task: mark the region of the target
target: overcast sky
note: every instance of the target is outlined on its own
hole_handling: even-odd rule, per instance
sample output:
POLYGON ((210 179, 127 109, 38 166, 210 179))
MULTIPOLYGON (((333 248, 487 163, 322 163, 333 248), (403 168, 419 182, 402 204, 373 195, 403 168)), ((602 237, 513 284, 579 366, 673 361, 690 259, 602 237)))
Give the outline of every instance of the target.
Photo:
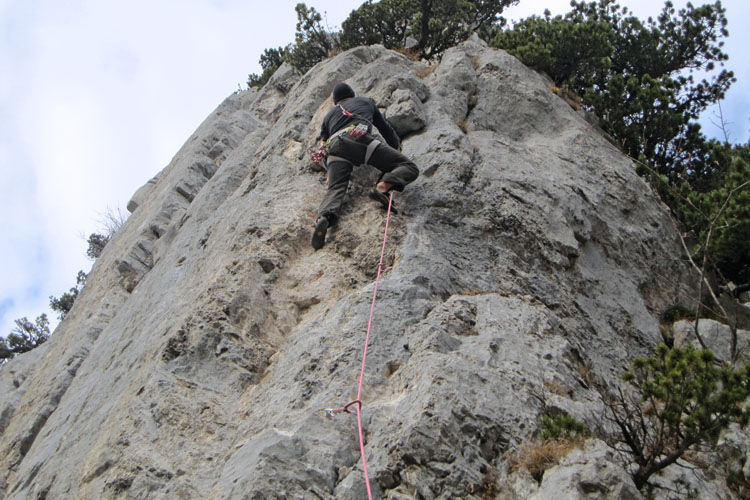
MULTIPOLYGON (((26 316, 32 320, 44 311, 53 319, 48 304, 50 295, 59 296, 73 286, 78 270, 90 271, 91 263, 85 256, 87 234, 101 230, 100 221, 107 209, 123 211, 132 194, 165 166, 200 123, 232 92, 245 85, 249 73, 261 72, 257 61, 264 48, 281 46, 294 41, 296 0, 261 2, 237 0, 0 0, 0 202, 4 210, 0 220, 0 336, 11 331, 14 319, 26 316)), ((730 33, 726 48, 730 56, 727 66, 738 78, 723 107, 733 142, 747 142, 750 125, 750 59, 746 53, 750 38, 742 23, 750 18, 750 1, 725 0, 730 33)), ((550 9, 554 15, 569 11, 569 0, 523 0, 504 14, 512 20, 550 9)), ((326 14, 330 28, 337 27, 362 0, 309 0, 307 4, 326 14)), ((642 19, 659 13, 662 5, 649 0, 624 0, 619 3, 628 6, 642 19)), ((704 131, 715 135, 719 131, 704 119, 704 131)), ((674 0, 678 9, 687 3, 683 0, 674 0)))

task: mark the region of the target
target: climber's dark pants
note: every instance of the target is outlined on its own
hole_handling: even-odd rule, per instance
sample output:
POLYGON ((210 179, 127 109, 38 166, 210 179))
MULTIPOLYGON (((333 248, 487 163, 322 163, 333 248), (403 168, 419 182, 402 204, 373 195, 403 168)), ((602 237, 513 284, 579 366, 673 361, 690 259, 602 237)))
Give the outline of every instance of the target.
MULTIPOLYGON (((369 133, 356 140, 347 134, 342 134, 333 138, 329 147, 329 158, 327 165, 328 188, 318 210, 318 217, 325 215, 331 225, 336 223, 343 202, 354 165, 360 165, 364 164, 368 146, 375 138, 369 133)), ((393 184, 393 190, 402 191, 406 185, 414 181, 418 177, 419 172, 415 164, 400 152, 386 144, 382 143, 373 150, 368 163, 383 173, 377 182, 383 181, 393 184)))

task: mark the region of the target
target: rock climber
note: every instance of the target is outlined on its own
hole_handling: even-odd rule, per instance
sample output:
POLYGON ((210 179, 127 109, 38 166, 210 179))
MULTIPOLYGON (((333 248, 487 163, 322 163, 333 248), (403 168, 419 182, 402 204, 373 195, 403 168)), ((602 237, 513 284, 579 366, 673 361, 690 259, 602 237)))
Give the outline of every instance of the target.
POLYGON ((325 162, 327 170, 327 191, 318 209, 315 229, 312 238, 312 246, 316 251, 324 245, 327 229, 337 223, 341 206, 346 193, 352 170, 355 165, 370 165, 383 172, 369 196, 387 207, 390 199, 389 191, 401 191, 418 177, 419 172, 415 164, 400 152, 400 141, 398 136, 379 111, 373 100, 366 97, 357 97, 350 86, 342 82, 335 85, 332 94, 334 108, 324 117, 321 129, 321 139, 326 142, 328 156, 325 162), (387 143, 383 143, 373 135, 373 126, 378 130, 387 143))

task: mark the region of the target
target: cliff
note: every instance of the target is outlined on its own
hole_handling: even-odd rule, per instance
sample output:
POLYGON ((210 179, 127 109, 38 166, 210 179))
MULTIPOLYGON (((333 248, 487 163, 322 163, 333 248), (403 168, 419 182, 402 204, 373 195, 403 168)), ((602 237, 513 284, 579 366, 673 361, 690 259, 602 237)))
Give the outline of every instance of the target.
MULTIPOLYGON (((353 401, 385 220, 384 211, 365 195, 378 176, 371 168, 356 169, 341 221, 319 252, 309 246, 316 208, 324 192, 324 175, 308 160, 334 84, 345 80, 359 93, 375 98, 404 139, 404 151, 422 170, 418 180, 395 198, 401 212, 391 218, 385 270, 380 282, 363 392, 363 409, 368 467, 377 498, 552 498, 565 488, 584 492, 587 483, 604 498, 641 498, 614 454, 593 441, 538 482, 508 467, 510 455, 534 434, 538 416, 551 408, 590 423, 603 407, 595 385, 613 388, 632 357, 649 353, 661 339, 658 316, 678 301, 685 282, 679 240, 667 210, 622 154, 578 111, 550 91, 548 81, 503 52, 472 40, 448 51, 434 69, 377 46, 352 49, 323 62, 301 79, 284 66, 263 89, 234 93, 211 114, 165 168, 134 195, 127 208, 133 213, 98 258, 74 307, 47 343, 0 369, 0 496, 10 499, 366 498, 354 417, 343 413, 329 419, 323 410, 353 401), (578 463, 577 476, 563 472, 578 463)), ((718 492, 718 480, 704 479, 718 492)))

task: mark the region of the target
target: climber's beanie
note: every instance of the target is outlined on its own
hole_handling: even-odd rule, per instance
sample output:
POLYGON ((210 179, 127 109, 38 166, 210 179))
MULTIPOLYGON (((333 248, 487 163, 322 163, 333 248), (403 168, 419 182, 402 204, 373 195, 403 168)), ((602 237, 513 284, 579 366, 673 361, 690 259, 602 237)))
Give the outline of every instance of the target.
POLYGON ((332 94, 333 103, 337 103, 343 99, 355 97, 355 94, 352 88, 345 83, 341 82, 334 87, 332 94))

